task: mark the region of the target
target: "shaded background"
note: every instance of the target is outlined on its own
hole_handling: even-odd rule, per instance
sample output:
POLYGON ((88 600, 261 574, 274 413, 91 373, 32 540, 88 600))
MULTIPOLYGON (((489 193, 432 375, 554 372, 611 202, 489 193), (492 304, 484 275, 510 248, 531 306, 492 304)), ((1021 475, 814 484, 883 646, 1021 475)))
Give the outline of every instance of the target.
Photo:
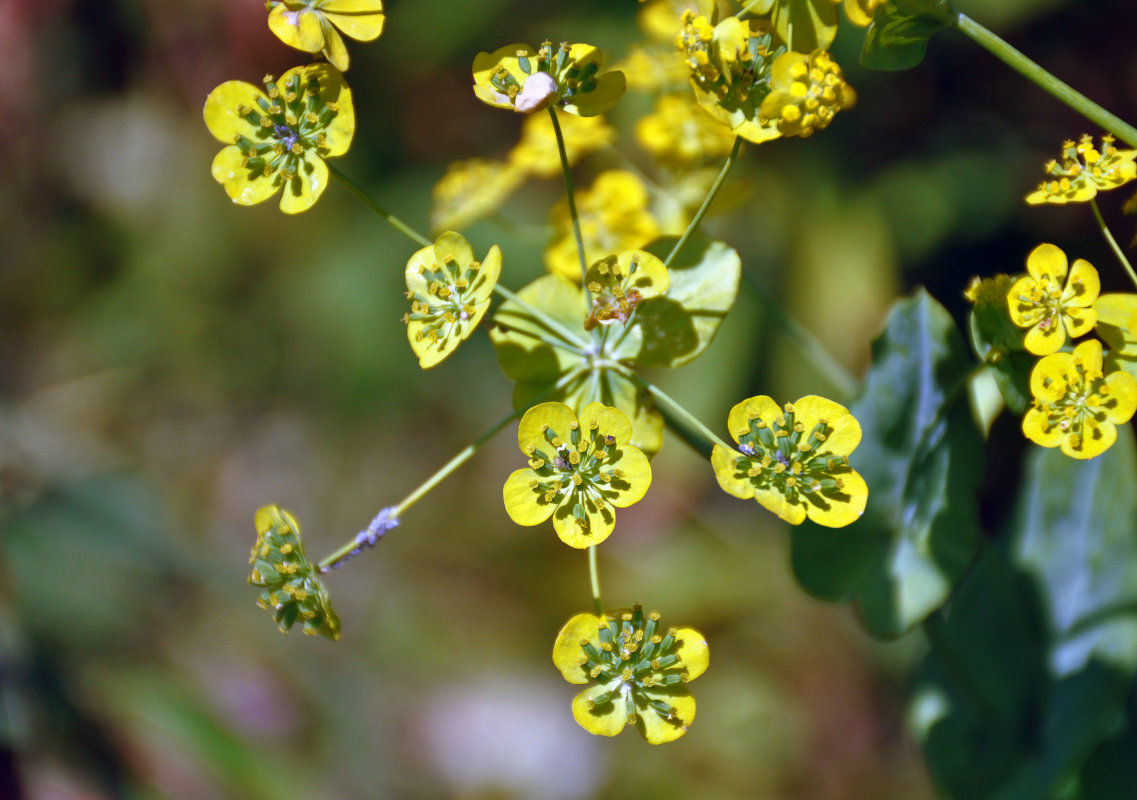
MULTIPOLYGON (((218 82, 277 74, 305 60, 272 37, 256 0, 183 3, 8 0, 0 6, 0 220, 0 750, 0 798, 526 797, 929 798, 934 794, 903 720, 904 676, 923 647, 917 636, 882 645, 864 635, 850 611, 808 599, 790 577, 785 533, 770 514, 719 493, 708 465, 671 437, 656 461, 654 487, 600 552, 605 604, 658 607, 667 623, 697 626, 710 640, 714 665, 695 686, 699 719, 680 743, 652 749, 631 732, 610 741, 587 735, 570 717, 573 693, 548 660, 554 634, 567 617, 590 606, 586 560, 542 528, 513 527, 500 504, 500 483, 520 462, 510 429, 412 512, 378 549, 327 579, 345 628, 339 644, 278 634, 244 582, 255 508, 277 501, 297 514, 316 559, 359 529, 379 508, 396 502, 509 408, 510 389, 484 336, 432 371, 422 373, 404 340, 402 267, 414 248, 334 184, 311 212, 287 219, 271 203, 238 209, 208 175, 216 144, 200 121, 203 98, 218 82)), ((904 74, 869 74, 855 63, 863 31, 844 24, 833 50, 861 100, 817 137, 746 148, 736 177, 750 185, 750 201, 705 226, 740 251, 749 284, 712 347, 690 367, 653 377, 719 430, 731 405, 750 394, 834 393, 835 385, 768 316, 755 286, 800 320, 856 375, 891 300, 920 283, 960 316, 969 275, 1021 270, 1027 251, 1044 239, 1102 267, 1104 291, 1124 286, 1086 207, 1029 209, 1021 201, 1065 139, 1096 130, 958 35, 938 34, 922 67, 904 74)), ((412 225, 425 229, 430 189, 452 159, 503 156, 517 140, 520 119, 481 105, 469 90, 472 55, 512 41, 592 41, 618 59, 638 37, 635 2, 575 2, 534 12, 531 2, 392 1, 386 33, 375 45, 352 45, 351 81, 359 119, 354 147, 338 165, 412 225)), ((961 0, 959 6, 1124 119, 1137 119, 1137 26, 1129 1, 961 0)), ((538 274, 559 181, 532 181, 502 210, 510 225, 486 220, 465 231, 479 253, 498 242, 505 253, 504 283, 515 290, 538 274)), ((998 517, 1010 475, 999 466, 1023 445, 1014 419, 996 423, 984 513, 998 517)), ((611 114, 628 157, 649 169, 629 130, 647 101, 630 97, 611 114)), ((1119 213, 1122 196, 1106 195, 1102 209, 1122 240, 1135 227, 1119 213)), ((609 164, 602 155, 579 169, 581 184, 609 164)))

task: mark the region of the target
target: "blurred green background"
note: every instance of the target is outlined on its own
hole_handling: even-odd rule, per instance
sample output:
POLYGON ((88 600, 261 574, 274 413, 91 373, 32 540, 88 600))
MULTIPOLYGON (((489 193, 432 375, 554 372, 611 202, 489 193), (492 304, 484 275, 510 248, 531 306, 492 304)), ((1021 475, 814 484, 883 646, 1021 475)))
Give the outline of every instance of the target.
MULTIPOLYGON (((6 0, 0 7, 0 220, 0 741, 0 798, 460 797, 465 798, 933 798, 934 791, 904 726, 904 676, 924 646, 916 634, 893 644, 870 641, 849 610, 811 600, 792 582, 785 532, 770 514, 720 493, 707 464, 671 437, 656 460, 653 488, 599 553, 606 605, 641 603, 708 635, 713 667, 694 687, 699 720, 679 743, 652 749, 630 731, 612 741, 589 736, 570 717, 571 696, 548 656, 562 621, 590 606, 586 558, 542 528, 513 527, 501 507, 501 482, 519 463, 511 427, 415 510, 383 544, 327 579, 345 628, 339 644, 279 634, 245 582, 254 509, 275 501, 296 513, 317 559, 399 499, 509 408, 511 390, 484 335, 433 371, 420 371, 403 333, 403 266, 414 247, 334 184, 311 212, 287 219, 271 203, 236 208, 208 175, 216 144, 200 120, 203 98, 218 82, 277 74, 305 60, 272 37, 257 1, 6 0)), ((713 345, 690 367, 652 377, 720 431, 731 404, 761 392, 785 399, 839 388, 770 317, 757 287, 812 331, 851 374, 860 374, 890 301, 921 283, 960 318, 969 275, 1020 271, 1027 251, 1043 239, 1098 265, 1111 259, 1087 209, 1027 208, 1021 201, 1065 139, 1096 130, 957 35, 938 34, 923 65, 907 74, 870 74, 855 62, 864 31, 844 24, 833 49, 861 101, 815 138, 748 147, 734 177, 750 187, 749 201, 704 226, 740 251, 748 283, 713 345)), ((591 41, 616 61, 639 36, 632 0, 537 5, 523 0, 390 2, 384 37, 350 49, 358 125, 353 151, 336 164, 412 225, 425 230, 431 188, 453 159, 503 156, 517 140, 520 119, 479 104, 470 90, 473 54, 514 41, 591 41)), ((1129 1, 960 0, 959 6, 1121 117, 1137 120, 1137 24, 1129 1)), ((559 181, 531 182, 504 207, 502 222, 479 221, 466 232, 478 253, 502 245, 505 284, 516 290, 541 272, 548 210, 560 195, 559 181)), ((1003 514, 1005 470, 1024 445, 1012 419, 996 423, 984 513, 1003 514)), ((612 113, 624 153, 648 170, 629 129, 648 101, 630 97, 612 113)), ((1133 233, 1113 194, 1102 207, 1120 239, 1133 233)), ((609 164, 603 155, 578 169, 581 182, 609 164)), ((1122 289, 1118 271, 1105 269, 1103 290, 1122 289)))

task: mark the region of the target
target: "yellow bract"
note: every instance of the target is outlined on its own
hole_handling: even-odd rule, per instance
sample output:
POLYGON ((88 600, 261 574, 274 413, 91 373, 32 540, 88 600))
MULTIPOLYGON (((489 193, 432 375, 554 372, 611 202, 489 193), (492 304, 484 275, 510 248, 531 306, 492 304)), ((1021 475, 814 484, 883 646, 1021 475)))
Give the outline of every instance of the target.
POLYGON ((632 426, 627 417, 617 409, 594 403, 584 406, 579 418, 563 403, 552 402, 530 407, 520 422, 518 436, 519 446, 529 459, 529 467, 511 473, 503 489, 504 506, 512 520, 521 525, 537 525, 552 517, 555 530, 562 541, 575 548, 584 548, 601 543, 613 531, 616 509, 632 505, 643 497, 651 483, 651 468, 644 453, 630 444, 632 426))
POLYGON ((341 71, 347 71, 349 64, 349 55, 340 32, 355 40, 372 41, 382 33, 385 21, 381 0, 268 0, 265 6, 269 9, 268 26, 287 45, 309 53, 321 52, 330 63, 341 71))
POLYGON ((449 229, 462 228, 499 208, 525 178, 525 172, 514 163, 475 158, 452 163, 432 191, 431 228, 433 232, 449 229))
POLYGON ((842 527, 856 521, 863 512, 867 501, 868 489, 862 477, 850 467, 848 458, 861 440, 861 426, 844 406, 822 397, 811 395, 780 408, 769 396, 752 397, 733 407, 728 418, 728 428, 739 448, 734 450, 718 444, 713 448, 711 461, 719 484, 727 493, 742 499, 754 498, 761 505, 792 524, 799 524, 807 518, 827 527, 842 527))
POLYGON ((1030 385, 1034 399, 1032 408, 1027 411, 1022 424, 1024 436, 1043 447, 1060 447, 1064 454, 1079 459, 1093 458, 1108 449, 1116 440, 1116 426, 1129 422, 1137 408, 1137 379, 1122 370, 1106 376, 1102 372, 1102 344, 1096 340, 1090 339, 1078 345, 1072 353, 1054 353, 1039 360, 1031 374, 1030 385))
POLYGON ((405 273, 407 296, 411 301, 411 312, 404 316, 409 342, 422 368, 426 369, 442 361, 475 330, 489 307, 491 295, 501 271, 501 253, 496 245, 489 250, 483 262, 475 262, 472 248, 462 236, 453 232, 446 232, 439 236, 434 245, 418 250, 407 263, 405 273))
POLYGON ((529 113, 550 106, 581 116, 594 116, 610 109, 625 92, 625 79, 623 73, 617 70, 598 74, 604 57, 593 45, 562 43, 558 48, 547 40, 537 51, 525 44, 510 44, 491 53, 480 52, 473 62, 474 91, 478 98, 491 106, 529 113))
POLYGON ((730 153, 735 138, 724 126, 716 123, 694 102, 689 94, 659 96, 653 112, 641 118, 635 126, 636 137, 641 146, 663 165, 675 169, 688 168, 710 159, 723 157, 730 153))
MULTIPOLYGON (((642 181, 631 171, 611 170, 600 174, 590 188, 577 194, 576 202, 585 254, 607 254, 641 247, 659 235, 659 226, 648 209, 648 192, 642 181)), ((545 252, 545 263, 549 270, 580 283, 581 268, 567 202, 563 201, 552 210, 551 219, 555 234, 545 252)))
POLYGON ((684 735, 695 716, 696 705, 685 684, 699 677, 709 666, 709 649, 703 635, 691 628, 661 629, 657 612, 646 614, 637 606, 606 611, 603 616, 578 614, 570 619, 560 631, 553 648, 553 662, 568 682, 579 685, 592 684, 573 699, 573 716, 581 726, 595 735, 615 736, 629 725, 635 725, 650 744, 660 744, 672 741, 684 735))
MULTIPOLYGON (((844 0, 844 8, 846 15, 850 22, 863 28, 872 22, 876 9, 886 4, 889 0, 844 0)), ((834 3, 841 0, 833 0, 834 3)))
POLYGON ((1102 135, 1100 151, 1094 147, 1092 137, 1085 133, 1076 145, 1073 141, 1065 141, 1061 161, 1053 160, 1046 164, 1045 170, 1051 179, 1039 184, 1039 188, 1025 198, 1028 204, 1083 202, 1093 199, 1098 192, 1116 188, 1137 177, 1137 150, 1118 150, 1114 144, 1115 138, 1111 135, 1102 135))
POLYGON ((767 20, 753 19, 744 22, 732 15, 713 27, 707 17, 687 12, 683 18, 683 27, 675 41, 688 67, 691 85, 700 106, 735 134, 755 143, 771 140, 782 135, 775 125, 759 118, 759 108, 770 91, 770 64, 786 49, 767 20))
POLYGON ((329 172, 323 159, 343 155, 348 149, 354 134, 355 120, 351 94, 340 72, 326 64, 314 64, 289 70, 277 81, 266 75, 264 92, 243 81, 228 81, 215 88, 207 98, 203 112, 206 125, 217 139, 228 144, 213 160, 212 174, 236 204, 250 205, 265 201, 283 189, 280 207, 285 213, 298 213, 312 206, 326 188, 329 172))
POLYGON ((781 55, 772 64, 770 79, 770 92, 761 103, 759 118, 763 123, 775 125, 781 135, 805 137, 828 126, 837 112, 850 107, 855 103, 856 93, 845 81, 841 67, 824 51, 816 51, 811 54, 792 52, 781 55))
MULTIPOLYGON (((560 176, 562 169, 559 151, 551 119, 546 115, 531 115, 523 122, 521 140, 508 155, 510 164, 523 171, 545 178, 560 176)), ((612 143, 616 138, 616 132, 601 116, 581 117, 569 115, 559 119, 569 165, 573 165, 582 157, 612 143)))
POLYGON ((1032 250, 1027 260, 1028 276, 1021 278, 1012 285, 1007 295, 1007 304, 1012 321, 1021 328, 1030 328, 1023 343, 1028 351, 1037 355, 1047 355, 1061 348, 1067 337, 1076 338, 1086 333, 1095 325, 1096 313, 1092 307, 1100 292, 1100 283, 1097 272, 1090 263, 1082 259, 1076 260, 1067 278, 1068 260, 1063 251, 1053 244, 1043 243, 1032 250))

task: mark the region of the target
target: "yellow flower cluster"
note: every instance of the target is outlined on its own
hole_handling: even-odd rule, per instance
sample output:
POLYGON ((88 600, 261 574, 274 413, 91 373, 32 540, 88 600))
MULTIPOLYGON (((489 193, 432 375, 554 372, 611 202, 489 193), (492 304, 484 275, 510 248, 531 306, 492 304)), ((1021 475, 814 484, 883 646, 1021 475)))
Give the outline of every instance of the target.
POLYGON ((1068 260, 1064 252, 1053 244, 1044 243, 1036 247, 1027 258, 1028 275, 1019 279, 1007 291, 1006 300, 1012 321, 1021 328, 1029 328, 1024 341, 1027 351, 1037 355, 1047 355, 1055 352, 1065 344, 1067 337, 1078 338, 1093 328, 1097 316, 1092 307, 1100 291, 1098 274, 1091 264, 1083 259, 1077 259, 1067 276, 1068 260))
POLYGON ((478 98, 489 105, 524 113, 531 113, 549 106, 580 116, 594 116, 610 109, 625 92, 625 79, 623 73, 617 70, 601 74, 602 54, 592 45, 563 43, 555 47, 549 40, 535 50, 526 44, 510 44, 491 53, 478 53, 473 64, 474 90, 478 98))
POLYGON ((342 72, 349 68, 349 55, 341 34, 358 41, 371 41, 379 37, 384 28, 385 17, 381 0, 266 0, 269 27, 285 44, 308 53, 320 53, 334 66, 342 72))
POLYGON ((1063 145, 1061 160, 1052 160, 1044 166, 1049 179, 1039 184, 1037 189, 1026 197, 1026 202, 1033 205, 1046 203, 1059 204, 1091 201, 1098 192, 1116 188, 1137 178, 1137 150, 1118 150, 1111 135, 1102 135, 1100 149, 1095 148, 1091 136, 1085 133, 1077 143, 1068 140, 1063 145))

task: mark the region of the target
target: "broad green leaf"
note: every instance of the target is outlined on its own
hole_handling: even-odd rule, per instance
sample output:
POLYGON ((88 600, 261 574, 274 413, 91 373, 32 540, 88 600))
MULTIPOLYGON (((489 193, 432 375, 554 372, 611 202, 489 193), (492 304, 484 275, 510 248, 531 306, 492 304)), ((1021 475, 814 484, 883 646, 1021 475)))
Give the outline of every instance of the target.
POLYGON ((860 396, 849 408, 863 428, 862 443, 849 459, 869 485, 869 501, 862 519, 837 531, 807 523, 793 529, 792 560, 796 578, 808 592, 832 601, 855 601, 870 632, 882 637, 900 636, 942 605, 975 556, 981 540, 974 493, 982 474, 983 442, 969 415, 965 383, 971 366, 965 344, 948 312, 923 290, 895 305, 885 331, 873 344, 873 365, 860 396))
POLYGON ((1107 798, 1132 796, 1122 788, 1101 793, 1077 792, 1077 778, 1096 748, 1101 755, 1092 781, 1122 781, 1124 774, 1111 777, 1112 754, 1122 731, 1124 702, 1137 668, 1137 532, 1137 460, 1132 429, 1125 427, 1112 449, 1088 462, 1068 458, 1056 449, 1032 448, 1017 511, 1007 537, 992 546, 946 608, 926 625, 932 648, 920 670, 912 706, 912 720, 925 747, 930 768, 952 796, 998 800, 1032 800, 1055 797, 1107 798))
POLYGON ((1018 349, 1007 345, 998 329, 986 324, 980 310, 976 308, 969 316, 969 330, 972 346, 981 360, 985 361, 1008 408, 1015 414, 1022 415, 1030 405, 1031 397, 1028 379, 1038 358, 1021 349, 1022 333, 1018 332, 1018 349))
MULTIPOLYGON (((507 301, 496 312, 491 336, 502 370, 516 383, 513 400, 515 408, 525 407, 539 401, 562 401, 579 413, 589 402, 599 402, 619 408, 632 421, 634 430, 632 444, 651 456, 662 446, 663 421, 650 397, 613 369, 597 366, 586 357, 570 350, 554 347, 542 340, 564 340, 561 336, 514 301, 507 301), (580 373, 554 392, 555 384, 571 372, 580 373)), ((583 292, 579 287, 559 275, 545 275, 535 280, 516 294, 520 300, 559 323, 581 342, 595 343, 603 331, 585 332, 583 325, 585 317, 583 292)), ((634 353, 640 351, 639 330, 635 326, 622 341, 621 348, 634 353)))
MULTIPOLYGON (((669 266, 670 287, 665 296, 649 299, 640 304, 632 324, 642 336, 637 340, 639 348, 624 346, 618 351, 621 357, 631 356, 632 363, 641 366, 678 367, 694 359, 710 344, 722 321, 735 302, 741 274, 741 260, 737 252, 721 242, 694 235, 687 241, 669 266)), ((664 260, 679 238, 667 236, 655 240, 643 249, 664 260)))
POLYGON ((870 69, 892 71, 909 69, 921 63, 925 55, 928 39, 940 29, 950 24, 957 15, 949 0, 894 0, 877 9, 875 16, 867 31, 860 59, 862 65, 870 69))

